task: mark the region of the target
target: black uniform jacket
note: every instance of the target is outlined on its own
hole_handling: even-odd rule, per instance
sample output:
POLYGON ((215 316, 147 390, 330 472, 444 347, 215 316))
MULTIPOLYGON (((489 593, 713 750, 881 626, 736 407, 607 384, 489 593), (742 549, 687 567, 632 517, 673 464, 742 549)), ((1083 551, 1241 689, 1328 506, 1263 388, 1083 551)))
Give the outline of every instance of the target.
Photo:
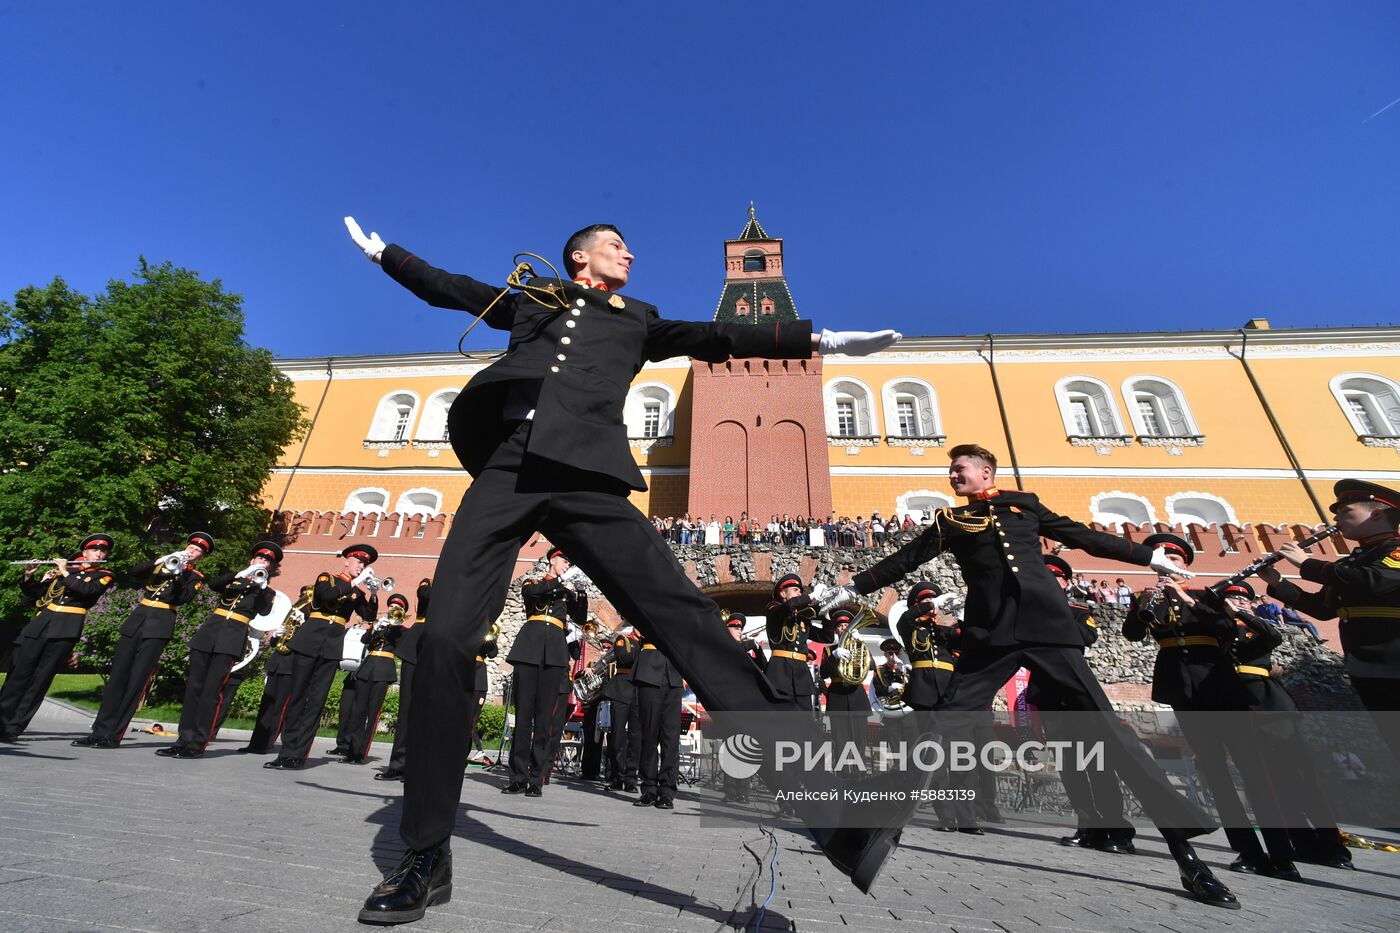
MULTIPOLYGON (((486 661, 498 657, 499 649, 496 639, 489 641, 484 641, 478 651, 477 659, 474 663, 474 683, 473 690, 478 693, 485 694, 489 689, 489 676, 486 661)), ((418 626, 403 633, 404 638, 409 637, 418 626)))
POLYGON ((974 651, 984 646, 1006 647, 1018 642, 1078 646, 1084 641, 1059 585, 1042 561, 1041 537, 1052 539, 1097 556, 1146 566, 1151 558, 1151 549, 1110 534, 1100 532, 1046 509, 1032 492, 1002 491, 996 496, 951 509, 956 518, 990 518, 989 526, 981 532, 966 531, 941 515, 913 541, 851 580, 862 595, 902 579, 922 564, 948 550, 955 555, 968 586, 963 624, 966 651, 974 651))
POLYGON ((937 625, 933 616, 920 617, 910 610, 900 618, 896 627, 909 659, 904 700, 907 705, 920 710, 933 709, 948 690, 954 674, 954 645, 960 634, 957 626, 937 625))
POLYGON ((795 696, 813 696, 814 685, 811 671, 805 658, 809 641, 828 641, 824 625, 816 620, 816 605, 809 595, 800 595, 785 601, 773 601, 767 608, 767 629, 770 652, 766 673, 769 683, 784 694, 795 696), (800 655, 800 659, 785 654, 800 655))
POLYGON ((359 587, 351 585, 351 579, 342 574, 324 573, 319 575, 314 586, 312 603, 304 621, 290 641, 289 646, 294 653, 312 657, 340 659, 344 656, 344 640, 350 618, 355 615, 366 621, 373 622, 377 616, 378 602, 377 597, 371 598, 359 587))
POLYGON ((249 619, 267 612, 272 608, 275 594, 271 587, 260 587, 246 578, 239 578, 231 571, 208 580, 209 588, 220 595, 218 610, 211 612, 190 638, 189 649, 211 653, 242 657, 250 631, 248 624, 225 614, 229 613, 249 619))
POLYGON ((1320 620, 1341 619, 1339 630, 1348 672, 1356 676, 1376 678, 1400 678, 1400 536, 1359 548, 1335 562, 1309 559, 1298 570, 1304 580, 1323 585, 1319 592, 1306 592, 1290 581, 1284 580, 1267 587, 1271 596, 1320 620))
POLYGON ((760 671, 766 670, 767 664, 767 658, 758 642, 750 638, 744 638, 739 643, 741 648, 760 671))
MULTIPOLYGON (((1093 614, 1093 607, 1070 600, 1070 608, 1084 638, 1084 647, 1088 647, 1096 643, 1098 636, 1097 622, 1093 614)), ((1026 690, 1026 698, 1027 702, 1041 709, 1054 709, 1069 705, 1050 691, 1041 689, 1038 678, 1032 672, 1026 690)))
POLYGON ((1207 595, 1197 591, 1187 590, 1196 600, 1195 606, 1188 606, 1169 590, 1155 603, 1155 624, 1149 625, 1139 614, 1146 601, 1141 593, 1133 598, 1121 631, 1127 640, 1140 641, 1150 637, 1158 643, 1159 649, 1154 665, 1152 700, 1183 710, 1226 710, 1243 708, 1238 679, 1234 676, 1233 661, 1228 652, 1234 640, 1234 621, 1214 608, 1207 595), (1197 639, 1207 639, 1214 643, 1191 643, 1197 639))
POLYGON ((568 667, 571 658, 565 627, 539 617, 548 617, 565 624, 571 620, 581 627, 586 620, 587 596, 562 583, 559 579, 548 576, 541 580, 523 583, 522 595, 528 619, 516 635, 506 659, 511 665, 522 663, 545 667, 568 667))
POLYGON ((895 684, 908 684, 908 670, 902 666, 896 669, 887 664, 882 664, 875 667, 872 682, 875 695, 878 700, 888 696, 895 684))
POLYGON ((365 649, 365 655, 353 677, 359 681, 392 683, 397 680, 397 671, 394 654, 394 645, 408 631, 397 625, 381 624, 364 635, 362 643, 365 649))
POLYGON ((176 619, 176 608, 164 608, 164 606, 177 607, 191 601, 204 583, 204 575, 191 567, 171 575, 151 561, 133 568, 131 574, 137 581, 144 581, 141 594, 142 600, 132 610, 120 631, 120 635, 168 639, 173 636, 176 619), (161 606, 150 606, 147 602, 164 604, 161 606))
POLYGON ((657 687, 681 687, 684 681, 679 672, 669 660, 658 650, 644 643, 639 650, 632 674, 633 684, 657 687))
POLYGON ((1250 709, 1275 712, 1292 712, 1297 710, 1296 703, 1283 685, 1273 680, 1268 672, 1273 666, 1272 652, 1284 642, 1280 627, 1259 618, 1251 613, 1244 612, 1236 620, 1236 637, 1231 649, 1236 670, 1250 709))
MULTIPOLYGON (((812 325, 804 320, 761 326, 670 321, 661 318, 656 308, 631 296, 553 280, 535 279, 533 286, 554 288, 568 308, 545 307, 524 293, 505 295, 484 318, 488 326, 511 332, 506 354, 471 380, 452 406, 448 424, 456 455, 471 474, 478 475, 504 436, 502 410, 509 384, 526 381, 538 394, 527 450, 532 455, 613 478, 635 490, 647 488, 630 450, 622 414, 631 381, 645 362, 683 356, 718 363, 731 357, 810 358, 812 325)), ((497 298, 501 288, 437 269, 393 243, 382 252, 382 270, 423 300, 437 307, 480 313, 497 298)))
POLYGON ((632 678, 632 673, 639 652, 637 645, 630 637, 619 635, 612 638, 609 655, 609 675, 601 694, 603 698, 623 703, 632 703, 635 699, 635 690, 632 678))
MULTIPOLYGON (((831 682, 825 687, 828 711, 870 710, 869 696, 864 682, 850 685, 839 682, 836 677, 842 661, 834 655, 834 644, 824 655, 819 669, 820 677, 831 682)), ((861 673, 866 674, 870 672, 870 661, 867 655, 865 670, 861 673)))
POLYGON ((37 575, 21 581, 22 592, 40 608, 36 615, 20 632, 19 639, 41 639, 52 640, 75 639, 80 637, 86 613, 113 582, 112 571, 96 567, 84 570, 75 561, 66 577, 56 577, 45 583, 37 575))
POLYGON ((395 653, 401 662, 412 664, 416 663, 419 644, 423 634, 424 620, 420 615, 414 625, 402 632, 394 646, 395 653))

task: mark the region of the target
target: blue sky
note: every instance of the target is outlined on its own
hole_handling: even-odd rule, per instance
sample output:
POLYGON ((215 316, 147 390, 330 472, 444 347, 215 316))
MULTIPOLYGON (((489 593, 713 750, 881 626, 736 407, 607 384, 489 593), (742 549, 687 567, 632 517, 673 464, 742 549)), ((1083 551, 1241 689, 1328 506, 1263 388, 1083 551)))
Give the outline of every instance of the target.
MULTIPOLYGON (((1282 327, 1400 322, 1400 105, 1371 117, 1400 95, 1400 3, 784 3, 340 4, 10 4, 0 8, 0 78, 6 91, 0 297, 59 275, 86 292, 131 272, 139 255, 192 267, 246 296, 250 339, 286 357, 452 349, 464 318, 422 305, 360 257, 339 221, 347 213, 440 266, 499 281, 520 249, 556 257, 567 232, 592 221, 617 223, 638 256, 629 290, 676 318, 709 319, 722 285, 722 239, 739 234, 751 199, 770 234, 785 238, 789 282, 801 313, 826 327, 894 326, 909 334, 1230 328, 1259 315, 1282 327)), ((501 347, 504 336, 480 327, 468 346, 501 347)))

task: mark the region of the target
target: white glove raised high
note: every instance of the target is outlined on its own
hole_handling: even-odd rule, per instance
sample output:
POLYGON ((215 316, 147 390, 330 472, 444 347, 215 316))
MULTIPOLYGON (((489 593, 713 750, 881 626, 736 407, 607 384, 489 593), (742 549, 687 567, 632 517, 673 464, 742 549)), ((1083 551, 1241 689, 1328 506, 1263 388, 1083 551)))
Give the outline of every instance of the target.
POLYGON ((819 603, 818 614, 822 616, 828 616, 832 612, 838 609, 856 607, 859 603, 859 595, 853 586, 847 584, 830 590, 819 603))
POLYGON ((346 216, 343 221, 352 239, 370 260, 376 263, 380 263, 386 245, 377 232, 372 232, 367 238, 360 226, 352 216, 346 216))
POLYGON ((1160 574, 1186 579, 1194 577, 1195 573, 1173 563, 1167 556, 1165 548, 1159 547, 1153 551, 1148 567, 1160 574))
POLYGON ((818 349, 821 354, 843 353, 848 355, 861 356, 873 353, 890 346, 902 338, 902 334, 894 330, 882 330, 874 332, 856 331, 844 331, 838 332, 822 329, 818 349))

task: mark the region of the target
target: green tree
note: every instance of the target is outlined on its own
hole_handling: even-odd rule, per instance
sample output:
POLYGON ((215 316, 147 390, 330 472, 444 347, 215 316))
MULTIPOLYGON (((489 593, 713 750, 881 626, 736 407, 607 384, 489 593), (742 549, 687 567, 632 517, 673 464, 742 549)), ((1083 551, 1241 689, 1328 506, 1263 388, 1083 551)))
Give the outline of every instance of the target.
MULTIPOLYGON (((289 382, 275 367, 270 353, 245 342, 242 298, 191 270, 142 260, 131 281, 110 281, 103 293, 86 297, 58 278, 45 287, 24 287, 11 302, 0 301, 0 537, 5 557, 69 555, 82 535, 102 529, 115 535, 114 564, 119 570, 178 546, 188 531, 206 529, 218 538, 217 551, 200 566, 207 572, 244 566, 247 549, 267 523, 259 492, 282 449, 299 438, 307 425, 289 382)), ((0 581, 0 619, 16 620, 28 614, 12 578, 0 581)))

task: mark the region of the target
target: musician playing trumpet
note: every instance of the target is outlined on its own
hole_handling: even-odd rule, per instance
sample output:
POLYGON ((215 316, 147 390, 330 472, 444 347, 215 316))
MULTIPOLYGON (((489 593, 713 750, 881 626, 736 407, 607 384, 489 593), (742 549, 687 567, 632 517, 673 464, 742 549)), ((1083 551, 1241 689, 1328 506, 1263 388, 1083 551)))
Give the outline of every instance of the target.
POLYGON ((112 573, 102 567, 113 545, 112 536, 100 533, 87 536, 80 545, 80 555, 70 562, 62 558, 54 559, 52 570, 35 580, 37 561, 27 565, 20 585, 25 596, 35 601, 36 614, 18 635, 7 678, 0 690, 0 742, 13 743, 25 731, 41 704, 59 667, 68 661, 81 632, 87 612, 114 580, 112 573))
POLYGON ((366 623, 374 622, 378 609, 378 582, 370 568, 379 555, 373 545, 356 543, 339 553, 345 563, 339 574, 324 572, 316 579, 311 610, 289 644, 293 658, 291 695, 283 728, 281 754, 263 767, 276 770, 301 770, 311 748, 325 703, 344 652, 344 637, 355 615, 366 623))
POLYGON ((249 636, 249 621, 270 611, 274 600, 274 590, 267 585, 283 556, 282 548, 273 541, 260 541, 250 550, 248 566, 239 571, 222 574, 209 580, 209 588, 219 595, 219 604, 201 624, 189 641, 189 669, 177 740, 174 744, 157 750, 157 756, 184 759, 196 759, 202 756, 221 716, 224 702, 224 687, 236 662, 244 653, 249 636))
POLYGON ((117 748, 154 677, 163 650, 173 636, 178 607, 192 600, 204 582, 204 576, 193 566, 214 549, 214 539, 207 532, 194 532, 183 549, 138 565, 130 575, 143 586, 140 600, 123 624, 99 708, 89 735, 73 741, 72 745, 106 749, 117 748))
POLYGON ((352 675, 356 685, 349 700, 343 693, 342 702, 350 702, 347 738, 348 750, 342 759, 343 763, 362 765, 366 763, 388 689, 397 679, 394 648, 399 640, 407 631, 404 627, 409 608, 408 599, 401 593, 393 593, 387 600, 388 618, 378 622, 363 639, 365 657, 352 675))

